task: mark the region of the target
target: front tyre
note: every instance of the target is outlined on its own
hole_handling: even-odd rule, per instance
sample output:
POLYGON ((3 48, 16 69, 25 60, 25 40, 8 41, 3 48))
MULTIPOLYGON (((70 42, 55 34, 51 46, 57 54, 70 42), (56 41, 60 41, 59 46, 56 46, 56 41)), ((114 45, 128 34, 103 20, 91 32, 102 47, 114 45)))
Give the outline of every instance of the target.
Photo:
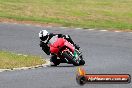
POLYGON ((84 65, 85 63, 86 62, 82 59, 81 61, 80 59, 79 65, 84 65))
POLYGON ((80 65, 78 61, 75 60, 73 55, 69 52, 63 52, 63 56, 67 59, 68 59, 69 63, 70 62, 75 66, 79 66, 80 65))
POLYGON ((85 62, 82 55, 81 54, 80 59, 81 59, 79 63, 80 65, 84 65, 85 63, 85 62))

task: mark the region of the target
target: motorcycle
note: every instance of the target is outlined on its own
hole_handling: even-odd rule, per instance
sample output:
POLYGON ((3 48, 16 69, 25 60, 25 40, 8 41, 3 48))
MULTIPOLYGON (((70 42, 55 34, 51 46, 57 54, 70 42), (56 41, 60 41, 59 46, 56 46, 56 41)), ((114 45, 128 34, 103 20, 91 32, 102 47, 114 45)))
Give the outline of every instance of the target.
POLYGON ((72 45, 74 44, 72 44, 65 39, 63 38, 59 38, 56 36, 54 36, 54 37, 50 39, 49 44, 51 54, 53 54, 58 55, 56 56, 60 58, 58 60, 58 58, 52 61, 56 67, 58 65, 61 63, 65 63, 72 64, 75 66, 84 65, 85 63, 84 59, 83 61, 82 53, 78 50, 74 48, 76 47, 72 45))

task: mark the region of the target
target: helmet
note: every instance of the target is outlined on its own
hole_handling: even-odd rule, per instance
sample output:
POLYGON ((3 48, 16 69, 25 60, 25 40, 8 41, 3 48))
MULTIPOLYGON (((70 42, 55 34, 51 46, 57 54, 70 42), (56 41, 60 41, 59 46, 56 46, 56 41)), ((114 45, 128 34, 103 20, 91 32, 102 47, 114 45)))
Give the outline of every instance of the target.
POLYGON ((43 41, 47 40, 49 35, 48 31, 45 30, 41 30, 39 33, 39 38, 43 41))

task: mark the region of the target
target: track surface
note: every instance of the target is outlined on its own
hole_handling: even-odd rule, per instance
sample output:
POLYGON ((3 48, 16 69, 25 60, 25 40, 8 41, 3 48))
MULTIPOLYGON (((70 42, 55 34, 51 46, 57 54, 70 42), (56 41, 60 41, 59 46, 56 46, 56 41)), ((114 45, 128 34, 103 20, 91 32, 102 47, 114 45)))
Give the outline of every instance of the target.
MULTIPOLYGON (((127 73, 131 75, 132 75, 132 33, 126 33, 104 32, 97 31, 79 30, 75 30, 58 28, 52 27, 54 28, 49 28, 43 27, 44 30, 45 29, 49 30, 51 32, 67 34, 70 34, 74 41, 78 44, 79 44, 82 49, 86 62, 86 64, 84 67, 88 73, 127 73)), ((76 83, 75 79, 77 67, 73 67, 72 65, 62 64, 60 66, 56 67, 48 67, 22 71, 4 72, 0 73, 0 88, 80 88, 80 86, 76 83)), ((47 56, 42 52, 40 46, 39 48, 39 43, 38 32, 43 29, 41 27, 37 27, 32 25, 10 24, 0 23, 0 50, 6 50, 16 52, 18 53, 29 54, 39 55, 47 58, 47 56)), ((132 88, 132 84, 131 83, 129 84, 87 84, 81 87, 84 88, 132 88)))

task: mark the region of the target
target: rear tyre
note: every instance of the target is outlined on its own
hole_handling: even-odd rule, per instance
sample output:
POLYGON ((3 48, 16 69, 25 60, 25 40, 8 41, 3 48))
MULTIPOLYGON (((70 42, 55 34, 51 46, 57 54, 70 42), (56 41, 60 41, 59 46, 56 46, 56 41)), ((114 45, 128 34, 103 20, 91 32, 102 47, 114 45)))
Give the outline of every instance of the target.
POLYGON ((50 61, 50 62, 54 63, 50 66, 56 66, 60 64, 60 60, 58 60, 56 55, 52 55, 50 61))
POLYGON ((68 58, 68 62, 69 61, 75 66, 79 66, 79 62, 75 61, 73 56, 68 52, 64 52, 63 55, 67 60, 68 58))

